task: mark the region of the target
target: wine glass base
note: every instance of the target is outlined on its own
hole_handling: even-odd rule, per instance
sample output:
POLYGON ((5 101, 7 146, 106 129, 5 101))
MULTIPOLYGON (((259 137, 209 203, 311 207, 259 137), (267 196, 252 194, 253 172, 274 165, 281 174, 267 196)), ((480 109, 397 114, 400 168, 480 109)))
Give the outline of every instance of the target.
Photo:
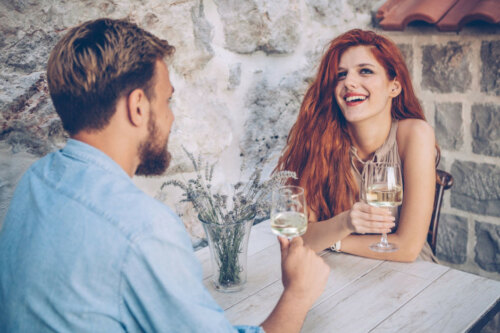
POLYGON ((385 244, 380 242, 378 243, 373 244, 369 247, 372 251, 377 252, 394 252, 398 250, 398 246, 396 244, 392 243, 387 243, 385 244))

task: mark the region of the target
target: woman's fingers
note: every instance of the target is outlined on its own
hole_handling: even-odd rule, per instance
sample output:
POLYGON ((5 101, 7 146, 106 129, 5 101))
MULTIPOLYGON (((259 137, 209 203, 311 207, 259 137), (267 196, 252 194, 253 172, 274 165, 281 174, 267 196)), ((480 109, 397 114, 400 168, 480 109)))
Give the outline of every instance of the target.
POLYGON ((391 215, 390 212, 382 210, 370 210, 366 211, 360 210, 356 210, 351 212, 351 218, 358 219, 367 220, 377 222, 392 222, 396 219, 391 215))
POLYGON ((390 215, 384 215, 386 214, 381 215, 379 214, 367 213, 361 212, 360 214, 359 212, 359 217, 362 219, 374 222, 391 222, 395 221, 395 220, 394 216, 390 215))
POLYGON ((364 203, 360 202, 354 204, 351 210, 351 222, 354 228, 357 233, 383 233, 390 232, 395 225, 395 219, 387 208, 374 207, 364 203))
POLYGON ((370 214, 379 215, 390 215, 392 214, 389 208, 379 207, 372 206, 365 203, 359 202, 359 204, 358 206, 360 211, 370 214))
POLYGON ((387 233, 391 231, 391 229, 396 225, 393 223, 387 223, 367 222, 363 222, 365 223, 360 223, 358 226, 358 232, 363 233, 387 233))

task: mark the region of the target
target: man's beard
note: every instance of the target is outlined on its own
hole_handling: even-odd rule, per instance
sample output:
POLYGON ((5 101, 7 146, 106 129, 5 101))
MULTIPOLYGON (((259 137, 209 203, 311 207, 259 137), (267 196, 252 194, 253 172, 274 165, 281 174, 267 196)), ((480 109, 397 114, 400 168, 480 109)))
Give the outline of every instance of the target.
POLYGON ((151 116, 148 122, 148 128, 149 134, 146 140, 139 145, 139 149, 140 163, 134 175, 151 176, 155 176, 163 174, 168 167, 171 159, 171 155, 167 150, 168 137, 164 145, 159 142, 158 133, 158 129, 153 115, 151 112, 151 116))

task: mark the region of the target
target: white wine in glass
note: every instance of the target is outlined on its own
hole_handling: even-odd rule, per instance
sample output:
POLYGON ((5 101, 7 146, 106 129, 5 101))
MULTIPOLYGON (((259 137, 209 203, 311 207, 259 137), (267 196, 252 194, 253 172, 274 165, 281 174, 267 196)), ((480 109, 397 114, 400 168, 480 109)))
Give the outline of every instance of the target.
POLYGON ((369 204, 373 206, 382 207, 393 207, 401 205, 402 201, 402 187, 397 185, 390 187, 386 184, 380 183, 382 184, 374 184, 368 187, 366 194, 366 199, 369 204))
POLYGON ((307 229, 307 216, 304 192, 304 189, 298 186, 286 185, 287 186, 282 186, 273 191, 272 195, 271 218, 271 228, 274 234, 286 237, 289 239, 303 235, 307 229))
MULTIPOLYGON (((377 207, 385 207, 389 208, 396 207, 402 204, 403 195, 401 171, 399 165, 394 163, 371 162, 367 164, 363 174, 363 178, 362 191, 364 191, 364 198, 368 204, 377 207)), ((383 233, 380 242, 371 245, 370 250, 377 252, 393 252, 397 250, 398 246, 392 243, 388 243, 387 238, 387 234, 383 233)))

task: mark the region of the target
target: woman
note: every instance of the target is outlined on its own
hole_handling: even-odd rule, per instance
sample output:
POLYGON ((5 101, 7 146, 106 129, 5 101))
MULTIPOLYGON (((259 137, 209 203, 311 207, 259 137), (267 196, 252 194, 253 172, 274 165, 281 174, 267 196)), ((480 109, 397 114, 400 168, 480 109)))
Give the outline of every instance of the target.
POLYGON ((303 240, 316 252, 332 246, 337 250, 367 257, 398 261, 414 261, 421 252, 431 253, 426 242, 426 237, 432 213, 436 177, 435 173, 436 147, 433 129, 426 121, 421 107, 414 93, 407 67, 399 50, 393 42, 373 32, 354 29, 334 39, 322 60, 316 77, 305 95, 297 121, 290 131, 286 148, 278 163, 277 169, 295 171, 298 176, 297 184, 305 188, 309 212, 309 226, 303 240), (397 219, 385 208, 372 207, 359 200, 359 184, 364 165, 370 161, 384 162, 390 160, 401 164, 404 188, 403 202, 397 219), (388 236, 389 242, 399 245, 399 251, 388 253, 373 252, 369 249, 370 245, 379 241, 381 232, 390 232, 394 226, 397 230, 388 236), (421 251, 425 244, 428 251, 421 251))

